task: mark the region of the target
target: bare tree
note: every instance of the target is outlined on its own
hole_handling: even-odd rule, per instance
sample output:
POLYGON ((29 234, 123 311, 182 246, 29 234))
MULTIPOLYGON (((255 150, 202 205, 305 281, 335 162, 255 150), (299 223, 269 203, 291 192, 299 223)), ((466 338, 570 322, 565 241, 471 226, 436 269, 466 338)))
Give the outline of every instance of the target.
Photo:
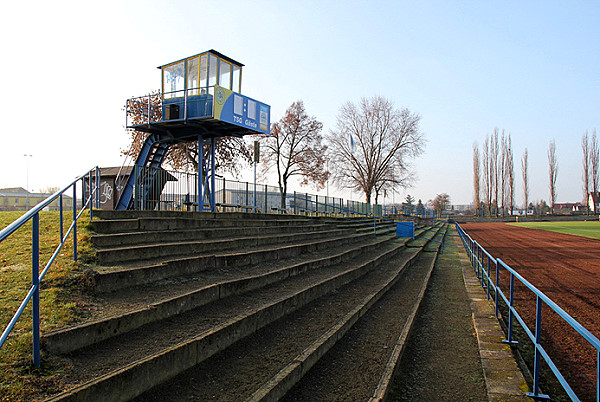
POLYGON ((490 155, 490 141, 489 136, 486 136, 483 146, 483 158, 482 158, 484 193, 485 199, 484 201, 488 210, 488 216, 491 216, 491 207, 493 183, 492 174, 491 162, 490 155))
POLYGON ((480 197, 480 193, 481 173, 480 171, 481 165, 480 161, 479 148, 475 141, 473 144, 473 177, 474 195, 474 199, 473 199, 475 211, 475 215, 478 216, 478 212, 480 203, 481 202, 480 197))
POLYGON ((514 202, 514 163, 513 154, 511 134, 508 134, 506 141, 506 200, 505 204, 507 205, 511 215, 513 214, 514 202))
POLYGON ((591 137, 590 151, 590 172, 591 190, 595 193, 599 191, 600 181, 600 146, 597 137, 595 128, 591 137))
POLYGON ((590 191, 590 172, 591 152, 588 131, 587 133, 587 129, 585 133, 582 137, 581 143, 583 156, 582 161, 582 166, 583 170, 582 175, 583 184, 584 198, 586 206, 586 213, 588 216, 590 212, 588 199, 590 191))
POLYGON ((449 206, 450 202, 450 197, 447 193, 437 194, 432 203, 433 210, 437 212, 438 216, 449 206))
POLYGON ((368 99, 364 97, 358 105, 348 102, 342 106, 338 115, 336 129, 331 131, 328 139, 330 144, 331 166, 334 180, 338 185, 363 192, 367 203, 371 203, 371 197, 386 187, 393 190, 397 186, 404 187, 409 183, 410 177, 409 160, 423 153, 425 139, 419 128, 420 116, 405 109, 397 110, 389 100, 376 96, 368 99))
POLYGON ((549 181, 550 199, 550 203, 551 213, 553 213, 556 200, 556 181, 558 169, 558 165, 556 153, 556 147, 555 142, 556 141, 552 140, 549 145, 548 153, 549 173, 549 181))
POLYGON ((494 212, 497 217, 498 215, 498 210, 499 200, 498 196, 499 188, 499 166, 498 162, 499 158, 499 137, 498 139, 499 132, 498 128, 495 128, 490 140, 491 149, 490 153, 491 165, 491 171, 493 187, 493 194, 494 212))
POLYGON ((521 161, 521 162, 523 185, 524 200, 525 216, 527 216, 527 213, 529 204, 528 200, 529 194, 528 167, 528 151, 525 147, 521 161))
POLYGON ((503 129, 500 139, 500 151, 498 156, 499 158, 499 172, 500 194, 501 215, 504 216, 505 214, 506 200, 505 196, 507 188, 507 175, 506 177, 507 169, 507 140, 503 129))
POLYGON ((283 117, 277 122, 272 125, 270 135, 260 135, 261 140, 264 145, 264 157, 265 163, 261 164, 263 174, 273 168, 277 170, 279 188, 281 196, 281 207, 285 209, 285 197, 287 193, 288 181, 291 176, 302 176, 301 184, 305 185, 311 182, 318 189, 322 189, 329 175, 325 168, 325 152, 327 147, 322 144, 322 124, 313 117, 307 115, 302 101, 295 101, 286 111, 283 117))

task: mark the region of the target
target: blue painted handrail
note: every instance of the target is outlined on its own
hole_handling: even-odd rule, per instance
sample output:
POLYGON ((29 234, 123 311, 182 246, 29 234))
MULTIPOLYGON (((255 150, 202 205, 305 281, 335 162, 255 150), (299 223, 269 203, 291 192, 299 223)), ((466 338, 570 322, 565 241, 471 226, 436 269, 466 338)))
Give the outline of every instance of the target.
POLYGON ((495 258, 465 232, 457 223, 456 227, 477 276, 481 281, 481 287, 487 287, 488 299, 490 298, 490 289, 494 290, 495 296, 496 317, 498 314, 499 296, 509 309, 508 325, 507 334, 508 338, 506 342, 515 343, 512 339, 512 323, 515 318, 520 324, 535 348, 534 365, 533 392, 526 395, 534 398, 545 399, 547 395, 540 394, 539 386, 540 370, 540 356, 544 359, 565 391, 573 401, 579 401, 579 399, 554 362, 541 344, 542 308, 544 304, 551 308, 563 320, 575 330, 595 348, 597 365, 596 372, 596 401, 600 402, 600 340, 553 301, 516 271, 500 259, 495 258), (530 329, 517 311, 513 304, 514 296, 514 283, 515 279, 527 287, 536 297, 536 321, 534 330, 530 329), (509 293, 508 298, 502 290, 499 281, 499 270, 500 266, 510 274, 509 293), (495 282, 493 279, 491 273, 491 264, 495 264, 495 282), (488 268, 487 273, 484 267, 486 258, 488 268))
POLYGON ((73 233, 73 259, 77 262, 77 221, 89 205, 90 211, 90 220, 93 216, 92 204, 98 207, 100 203, 99 196, 100 170, 96 167, 73 181, 72 183, 35 206, 12 223, 0 231, 0 243, 6 239, 30 220, 32 221, 32 285, 16 312, 0 336, 0 349, 2 347, 29 302, 32 301, 33 358, 34 365, 40 367, 40 328, 39 305, 39 286, 54 261, 59 254, 71 233, 73 233), (39 213, 59 197, 60 225, 60 232, 61 241, 40 274, 39 269, 39 213), (62 197, 71 188, 73 193, 73 221, 65 235, 63 229, 63 214, 62 197), (80 181, 84 184, 87 178, 89 188, 87 192, 88 196, 82 206, 81 211, 77 214, 77 198, 76 185, 80 181), (93 189, 92 183, 97 183, 93 189))

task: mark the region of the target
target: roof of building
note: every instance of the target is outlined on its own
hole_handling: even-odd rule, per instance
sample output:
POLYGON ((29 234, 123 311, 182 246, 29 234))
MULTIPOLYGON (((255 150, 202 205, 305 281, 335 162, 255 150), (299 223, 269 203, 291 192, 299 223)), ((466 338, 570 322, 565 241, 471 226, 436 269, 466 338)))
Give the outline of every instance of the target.
MULTIPOLYGON (((26 197, 37 198, 42 198, 44 199, 50 197, 54 193, 36 193, 30 192, 25 189, 21 187, 15 188, 6 188, 0 189, 0 197, 23 197, 28 198, 26 197)), ((65 194, 62 196, 65 198, 73 198, 65 194)))

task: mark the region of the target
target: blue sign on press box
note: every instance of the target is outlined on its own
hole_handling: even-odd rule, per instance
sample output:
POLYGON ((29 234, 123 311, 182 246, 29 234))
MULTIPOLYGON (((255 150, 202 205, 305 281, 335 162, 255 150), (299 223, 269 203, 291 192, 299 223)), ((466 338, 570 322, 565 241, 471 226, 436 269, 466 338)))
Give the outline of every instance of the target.
POLYGON ((396 225, 396 232, 398 237, 409 237, 414 239, 414 222, 397 222, 396 225))

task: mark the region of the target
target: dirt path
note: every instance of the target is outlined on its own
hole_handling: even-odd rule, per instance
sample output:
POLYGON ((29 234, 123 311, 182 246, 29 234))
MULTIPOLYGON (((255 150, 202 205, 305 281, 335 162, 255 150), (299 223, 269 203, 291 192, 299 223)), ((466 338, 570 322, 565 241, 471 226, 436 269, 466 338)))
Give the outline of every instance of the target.
MULTIPOLYGON (((516 270, 535 286, 553 300, 597 337, 600 337, 600 241, 598 240, 534 229, 514 227, 503 223, 469 223, 462 226, 465 231, 495 257, 499 258, 516 270)), ((596 360, 595 349, 591 348, 587 342, 546 306, 544 306, 542 332, 544 337, 543 346, 555 357, 560 360, 559 367, 582 400, 595 399, 595 380, 596 360)), ((516 286, 515 305, 531 328, 534 328, 535 316, 535 296, 521 286, 516 286)), ((508 275, 501 270, 501 289, 509 289, 502 284, 508 284, 508 275)))

